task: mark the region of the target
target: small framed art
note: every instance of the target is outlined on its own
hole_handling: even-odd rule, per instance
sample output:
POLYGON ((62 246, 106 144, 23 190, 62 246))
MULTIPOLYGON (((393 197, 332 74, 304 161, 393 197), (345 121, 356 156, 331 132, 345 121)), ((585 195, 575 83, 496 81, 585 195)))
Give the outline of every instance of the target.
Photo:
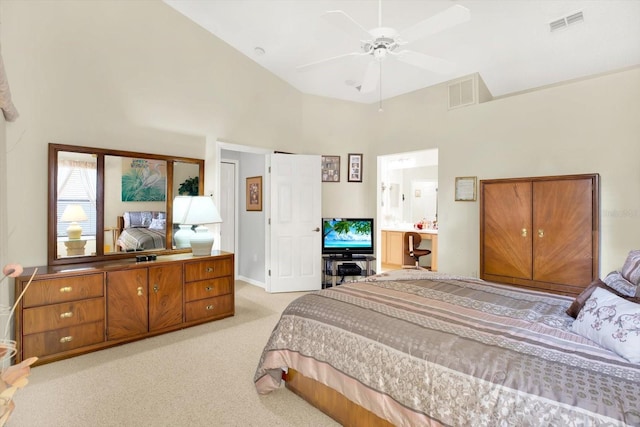
POLYGON ((455 177, 455 201, 476 201, 476 187, 477 177, 455 177))
POLYGON ((340 182, 340 156, 322 155, 322 182, 340 182))
POLYGON ((350 153, 348 156, 348 182, 362 182, 362 168, 363 164, 362 161, 363 155, 361 154, 350 153))
POLYGON ((250 177, 246 178, 246 211, 262 211, 262 176, 257 176, 255 177, 250 177))

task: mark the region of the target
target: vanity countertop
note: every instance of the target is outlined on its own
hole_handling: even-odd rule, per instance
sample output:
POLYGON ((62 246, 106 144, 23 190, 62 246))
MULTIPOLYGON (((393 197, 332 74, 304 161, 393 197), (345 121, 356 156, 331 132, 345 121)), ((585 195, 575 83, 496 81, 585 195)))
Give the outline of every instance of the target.
POLYGON ((395 226, 391 225, 392 226, 382 226, 381 229, 383 231, 395 231, 406 232, 413 231, 421 233, 430 234, 438 234, 438 230, 436 229, 417 229, 411 226, 405 226, 399 225, 395 226))

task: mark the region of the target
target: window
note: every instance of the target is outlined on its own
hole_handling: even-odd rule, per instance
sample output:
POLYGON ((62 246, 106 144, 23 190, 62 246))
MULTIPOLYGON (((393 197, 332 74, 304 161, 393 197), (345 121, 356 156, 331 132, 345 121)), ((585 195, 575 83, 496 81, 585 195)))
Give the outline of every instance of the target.
POLYGON ((95 195, 97 171, 95 162, 66 160, 60 162, 58 174, 57 233, 58 238, 67 237, 67 229, 70 223, 60 220, 65 209, 69 205, 73 204, 81 206, 87 215, 88 220, 78 222, 82 229, 82 236, 96 236, 96 199, 95 195))

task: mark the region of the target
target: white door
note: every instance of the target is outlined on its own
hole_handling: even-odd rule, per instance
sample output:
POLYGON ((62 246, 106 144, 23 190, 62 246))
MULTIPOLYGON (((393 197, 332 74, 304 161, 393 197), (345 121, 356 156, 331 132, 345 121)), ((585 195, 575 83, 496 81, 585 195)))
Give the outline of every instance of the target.
POLYGON ((321 289, 321 198, 321 160, 319 155, 302 155, 272 154, 271 158, 270 191, 270 221, 271 225, 270 242, 270 278, 267 282, 267 292, 283 292, 317 290, 321 289))
POLYGON ((219 203, 221 216, 223 220, 220 227, 220 250, 235 253, 236 251, 236 229, 235 225, 236 221, 236 197, 237 193, 236 178, 236 162, 230 161, 222 161, 220 172, 220 198, 219 203))

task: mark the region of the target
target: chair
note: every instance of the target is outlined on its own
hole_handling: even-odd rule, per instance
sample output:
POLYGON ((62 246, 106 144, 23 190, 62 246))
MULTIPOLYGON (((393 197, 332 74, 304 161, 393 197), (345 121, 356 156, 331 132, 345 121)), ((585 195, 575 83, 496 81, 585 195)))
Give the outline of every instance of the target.
POLYGON ((404 253, 415 259, 415 269, 422 269, 419 264, 419 258, 430 254, 431 250, 418 248, 422 240, 420 234, 415 232, 405 232, 404 235, 404 253))

